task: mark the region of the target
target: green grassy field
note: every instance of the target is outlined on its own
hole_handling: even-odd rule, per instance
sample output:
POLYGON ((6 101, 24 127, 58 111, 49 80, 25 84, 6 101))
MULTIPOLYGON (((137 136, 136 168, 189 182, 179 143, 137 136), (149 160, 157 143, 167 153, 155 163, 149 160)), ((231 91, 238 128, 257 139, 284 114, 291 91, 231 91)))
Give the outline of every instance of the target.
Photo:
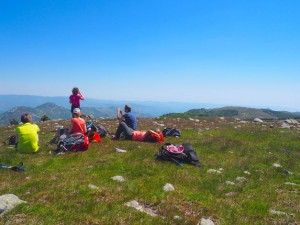
MULTIPOLYGON (((165 141, 177 144, 188 142, 192 144, 205 168, 200 168, 185 164, 182 168, 170 162, 155 162, 154 155, 162 144, 144 143, 128 141, 113 141, 106 137, 99 143, 91 143, 89 151, 59 155, 53 155, 54 146, 47 145, 58 125, 66 125, 68 121, 52 121, 38 124, 41 129, 40 136, 41 144, 40 151, 36 154, 21 154, 3 144, 0 148, 0 163, 15 165, 22 160, 28 172, 20 173, 4 169, 0 170, 0 194, 14 194, 28 203, 20 205, 0 218, 1 224, 197 224, 201 218, 209 218, 216 224, 300 224, 300 132, 296 129, 269 128, 269 124, 243 124, 233 121, 214 119, 191 120, 184 118, 166 118, 162 119, 139 119, 139 129, 157 128, 165 126, 175 126, 181 130, 182 138, 167 137, 165 141), (124 204, 135 199, 144 206, 152 209, 158 216, 154 217, 126 206, 124 204), (163 186, 169 182, 175 187, 175 191, 163 192, 163 186), (119 174, 125 178, 126 182, 117 182, 110 178, 119 174), (285 215, 270 214, 270 210, 283 211, 285 215), (115 148, 126 149, 127 153, 116 153, 115 148), (222 173, 206 173, 210 169, 218 170, 222 173), (243 177, 247 180, 243 182, 236 181, 236 177, 243 177), (98 189, 89 189, 88 184, 96 185, 98 189), (274 168, 273 163, 281 164, 282 168, 274 168), (233 181, 235 185, 226 184, 226 181, 233 181), (293 173, 288 175, 286 170, 293 173), (297 184, 291 185, 285 182, 297 184)), ((14 133, 15 127, 0 127, 1 142, 14 133)), ((105 125, 111 132, 117 128, 116 120, 97 120, 97 123, 105 125)))

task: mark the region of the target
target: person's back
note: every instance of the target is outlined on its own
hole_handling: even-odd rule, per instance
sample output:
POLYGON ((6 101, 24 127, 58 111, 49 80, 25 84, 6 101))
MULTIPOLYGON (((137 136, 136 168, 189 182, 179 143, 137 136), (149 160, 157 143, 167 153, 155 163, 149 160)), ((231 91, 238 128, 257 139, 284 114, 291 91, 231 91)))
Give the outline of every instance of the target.
POLYGON ((80 117, 81 113, 81 110, 79 108, 75 108, 73 111, 73 118, 71 120, 71 126, 69 130, 69 131, 71 134, 78 133, 83 133, 81 134, 85 135, 87 131, 86 127, 86 123, 85 120, 80 117))
POLYGON ((72 125, 72 129, 71 131, 72 135, 74 133, 80 133, 85 134, 86 130, 85 125, 86 127, 86 123, 84 119, 80 118, 72 118, 71 121, 72 125))
POLYGON ((24 123, 16 128, 17 138, 17 145, 16 147, 17 151, 25 153, 30 153, 37 152, 39 148, 38 143, 38 132, 40 131, 39 127, 35 124, 31 124, 31 117, 29 114, 26 114, 22 115, 21 120, 24 123))
POLYGON ((137 127, 137 123, 135 115, 131 112, 126 112, 123 116, 125 120, 125 123, 131 128, 135 130, 137 127))

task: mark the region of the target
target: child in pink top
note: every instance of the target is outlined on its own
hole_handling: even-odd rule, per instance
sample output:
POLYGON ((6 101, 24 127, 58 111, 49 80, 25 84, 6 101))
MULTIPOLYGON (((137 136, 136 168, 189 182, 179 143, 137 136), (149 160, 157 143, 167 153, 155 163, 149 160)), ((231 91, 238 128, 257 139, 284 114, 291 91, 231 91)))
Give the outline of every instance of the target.
POLYGON ((80 108, 80 100, 84 100, 84 96, 81 93, 79 89, 80 88, 74 87, 72 90, 72 95, 70 95, 69 100, 69 101, 71 105, 71 113, 73 113, 73 110, 76 108, 80 108))

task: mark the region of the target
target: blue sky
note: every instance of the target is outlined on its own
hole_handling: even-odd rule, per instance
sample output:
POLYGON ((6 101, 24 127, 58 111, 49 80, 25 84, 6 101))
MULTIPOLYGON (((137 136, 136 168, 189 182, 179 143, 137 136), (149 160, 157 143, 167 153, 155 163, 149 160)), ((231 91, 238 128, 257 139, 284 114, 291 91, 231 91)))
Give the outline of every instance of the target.
POLYGON ((128 0, 67 0, 63 1, 53 0, 0 0, 0 67, 1 83, 0 94, 25 94, 47 96, 68 96, 73 86, 79 86, 86 98, 146 101, 144 100, 193 102, 243 106, 266 107, 277 109, 300 110, 300 12, 300 1, 294 0, 251 0, 128 0))

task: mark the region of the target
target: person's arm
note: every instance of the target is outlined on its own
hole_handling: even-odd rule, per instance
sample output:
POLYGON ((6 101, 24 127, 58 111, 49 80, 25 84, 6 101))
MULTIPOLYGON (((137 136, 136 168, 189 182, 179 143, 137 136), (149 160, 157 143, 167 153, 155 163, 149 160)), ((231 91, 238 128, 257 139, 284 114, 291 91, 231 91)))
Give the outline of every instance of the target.
POLYGON ((70 95, 69 99, 69 103, 72 104, 71 97, 70 95))
POLYGON ((148 137, 151 133, 157 133, 152 130, 147 130, 149 131, 145 131, 147 132, 143 135, 142 139, 143 143, 148 137))
POLYGON ((78 90, 78 94, 81 96, 81 100, 84 100, 84 96, 81 94, 80 90, 78 90))
POLYGON ((119 123, 123 121, 123 117, 122 110, 119 108, 118 107, 117 118, 119 122, 119 123))

